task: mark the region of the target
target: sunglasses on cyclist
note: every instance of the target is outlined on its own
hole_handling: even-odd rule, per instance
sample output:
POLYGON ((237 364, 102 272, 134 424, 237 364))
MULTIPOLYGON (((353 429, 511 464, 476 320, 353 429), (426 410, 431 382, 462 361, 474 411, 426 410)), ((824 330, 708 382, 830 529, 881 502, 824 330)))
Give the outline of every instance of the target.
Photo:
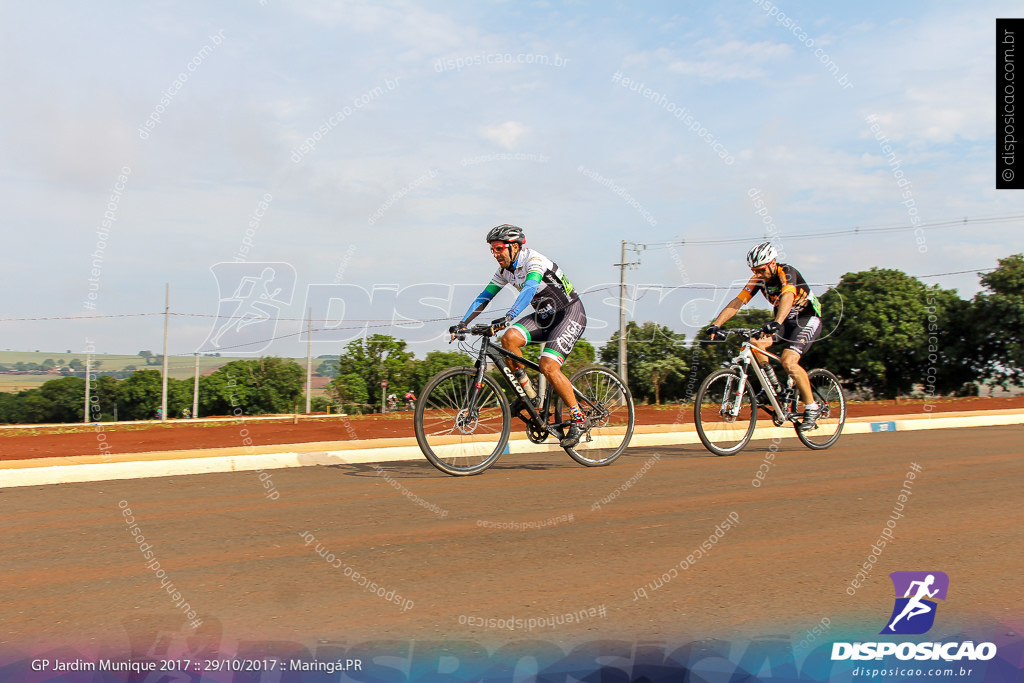
POLYGON ((510 245, 506 243, 502 243, 501 245, 497 246, 491 246, 489 250, 493 253, 501 253, 508 249, 510 245))

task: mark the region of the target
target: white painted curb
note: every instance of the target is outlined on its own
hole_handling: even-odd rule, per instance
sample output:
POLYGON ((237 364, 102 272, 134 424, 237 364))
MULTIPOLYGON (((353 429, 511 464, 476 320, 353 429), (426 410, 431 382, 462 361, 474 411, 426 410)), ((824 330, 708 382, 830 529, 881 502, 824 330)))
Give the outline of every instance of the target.
MULTIPOLYGON (((413 439, 387 439, 389 445, 381 447, 351 448, 351 442, 343 442, 348 448, 330 449, 324 444, 311 445, 304 451, 301 444, 292 445, 290 451, 254 453, 243 448, 202 451, 188 451, 152 454, 123 454, 114 462, 97 462, 98 456, 62 457, 60 465, 46 465, 48 459, 0 461, 0 488, 212 473, 267 470, 298 467, 420 460, 424 457, 413 439)), ((842 434, 858 434, 887 431, 903 431, 1024 424, 1024 410, 979 412, 974 414, 902 416, 887 421, 885 417, 855 418, 847 421, 842 434)), ((630 446, 656 447, 700 443, 692 424, 637 428, 630 446)), ((559 451, 557 444, 534 444, 525 439, 513 439, 509 445, 511 453, 559 451)), ((753 439, 796 438, 792 426, 755 428, 753 439)))

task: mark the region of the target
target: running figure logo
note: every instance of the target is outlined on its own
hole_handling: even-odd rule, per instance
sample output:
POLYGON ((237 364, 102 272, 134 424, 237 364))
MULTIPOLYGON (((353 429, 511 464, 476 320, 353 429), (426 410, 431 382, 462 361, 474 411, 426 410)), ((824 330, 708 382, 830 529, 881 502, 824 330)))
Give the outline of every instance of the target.
POLYGON ((258 353, 266 349, 273 340, 282 307, 291 304, 297 275, 291 264, 279 262, 221 262, 210 267, 218 283, 219 295, 218 316, 207 338, 197 352, 210 352, 227 350, 234 354, 258 353))
POLYGON ((887 625, 880 633, 909 635, 926 633, 933 626, 937 608, 937 603, 933 598, 945 601, 949 585, 949 578, 944 572, 936 571, 927 572, 894 572, 890 575, 896 594, 894 609, 887 625))

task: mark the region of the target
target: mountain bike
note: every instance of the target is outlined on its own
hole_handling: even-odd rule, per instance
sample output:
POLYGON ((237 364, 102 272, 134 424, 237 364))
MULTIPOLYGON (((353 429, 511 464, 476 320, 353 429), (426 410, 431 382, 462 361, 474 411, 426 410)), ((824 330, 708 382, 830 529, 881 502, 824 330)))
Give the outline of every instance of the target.
MULTIPOLYGON (((493 331, 489 325, 475 325, 456 336, 461 344, 465 342, 467 333, 480 338, 478 349, 473 341, 461 347, 476 358, 475 365, 449 368, 434 376, 419 394, 414 420, 417 442, 424 455, 438 469, 455 477, 485 472, 506 450, 514 417, 525 423, 527 437, 535 444, 542 444, 552 436, 556 442, 562 439, 571 421, 568 408, 541 376, 536 399, 530 399, 505 360, 512 360, 539 374, 539 364, 519 356, 492 342, 493 331)), ((572 459, 585 466, 605 466, 618 458, 629 444, 635 424, 635 412, 632 397, 624 382, 611 370, 596 365, 581 369, 570 378, 577 401, 590 425, 578 444, 564 450, 572 459)))
POLYGON ((783 388, 776 378, 771 362, 782 362, 778 356, 753 345, 750 339, 762 333, 755 329, 733 329, 720 332, 726 336, 737 335, 743 338, 740 353, 725 367, 711 373, 702 383, 695 396, 694 413, 696 430, 701 441, 708 450, 720 456, 734 455, 745 447, 754 434, 759 408, 769 414, 775 426, 781 426, 787 422, 793 422, 798 438, 806 447, 816 450, 827 449, 839 439, 846 419, 845 398, 838 378, 826 369, 808 370, 812 393, 821 410, 815 427, 801 431, 803 410, 798 393, 791 377, 783 388), (755 353, 770 359, 763 369, 755 360, 755 353), (757 380, 761 390, 755 389, 752 377, 757 380))

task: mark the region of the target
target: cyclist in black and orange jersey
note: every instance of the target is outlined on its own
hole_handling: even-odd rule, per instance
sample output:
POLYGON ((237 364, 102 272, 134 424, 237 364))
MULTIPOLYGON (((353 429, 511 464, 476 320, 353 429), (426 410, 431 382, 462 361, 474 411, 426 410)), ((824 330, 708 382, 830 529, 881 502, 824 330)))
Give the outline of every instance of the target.
MULTIPOLYGON (((587 320, 583 304, 572 284, 557 265, 542 254, 526 246, 525 233, 519 226, 504 224, 491 229, 485 238, 499 267, 491 281, 471 305, 459 324, 448 329, 453 336, 463 331, 505 285, 512 284, 520 293, 512 307, 502 318, 491 322, 493 332, 509 327, 501 339, 502 348, 521 356, 524 344, 548 342, 539 359, 540 370, 569 410, 572 420, 559 445, 566 449, 576 445, 590 426, 577 402, 571 383, 561 370, 562 364, 583 334, 587 320), (534 312, 518 318, 529 305, 534 312)), ((522 365, 509 362, 518 380, 525 388, 530 384, 522 365)))
MULTIPOLYGON (((800 358, 818 337, 821 330, 820 304, 801 274, 791 265, 777 263, 777 249, 769 242, 764 242, 748 251, 747 262, 754 274, 741 292, 724 308, 706 332, 713 340, 720 331, 720 326, 731 319, 759 290, 774 307, 774 319, 762 327, 761 336, 750 341, 763 351, 777 341, 786 342, 787 346, 779 355, 785 371, 791 376, 806 406, 800 427, 802 431, 813 429, 821 409, 814 400, 807 373, 799 364, 800 358)), ((768 359, 755 354, 756 361, 763 367, 768 359)))

